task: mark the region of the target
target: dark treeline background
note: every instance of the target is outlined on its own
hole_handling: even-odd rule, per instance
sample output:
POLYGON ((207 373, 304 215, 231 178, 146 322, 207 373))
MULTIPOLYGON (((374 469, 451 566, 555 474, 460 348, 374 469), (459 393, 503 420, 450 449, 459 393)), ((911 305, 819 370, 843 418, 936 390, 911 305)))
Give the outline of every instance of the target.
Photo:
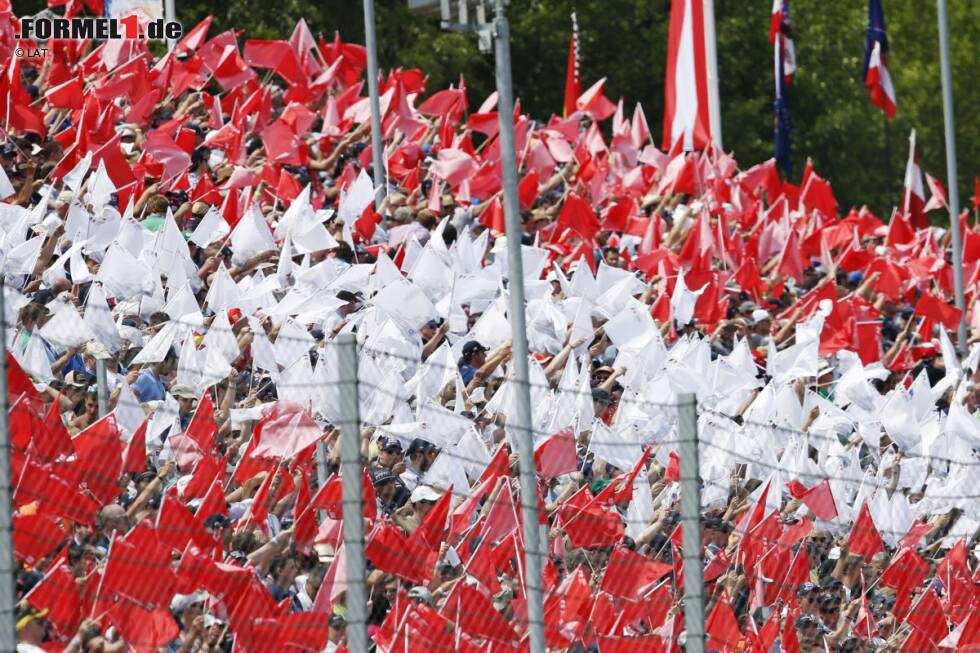
MULTIPOLYGON (((799 68, 790 91, 793 132, 793 181, 798 181, 808 155, 819 172, 830 179, 842 206, 866 204, 885 219, 900 199, 910 128, 917 128, 920 157, 925 170, 946 182, 936 5, 928 0, 883 0, 890 42, 889 64, 898 96, 898 116, 890 122, 870 102, 860 78, 867 8, 865 0, 791 0, 792 20, 799 68)), ((511 0, 508 14, 512 27, 512 49, 515 92, 524 110, 540 120, 561 111, 572 9, 577 11, 581 42, 583 88, 607 76, 606 95, 614 101, 623 96, 630 112, 635 101, 642 102, 657 143, 661 145, 664 75, 670 0, 511 0)), ((772 156, 773 51, 767 40, 772 0, 715 0, 724 144, 745 167, 772 156)), ((494 88, 493 57, 478 51, 475 36, 440 31, 437 15, 411 15, 406 0, 376 0, 380 66, 419 67, 429 75, 428 93, 465 78, 474 109, 494 88)), ((364 29, 361 0, 176 0, 178 17, 187 30, 209 14, 216 16, 212 34, 232 26, 252 38, 287 38, 299 17, 305 18, 312 31, 329 37, 338 30, 344 40, 363 43, 364 29)), ((975 73, 980 60, 980 0, 954 0, 949 3, 961 203, 969 204, 975 174, 980 173, 980 124, 975 115, 980 103, 980 86, 975 73)), ((15 13, 31 13, 41 8, 43 0, 14 0, 15 13)))

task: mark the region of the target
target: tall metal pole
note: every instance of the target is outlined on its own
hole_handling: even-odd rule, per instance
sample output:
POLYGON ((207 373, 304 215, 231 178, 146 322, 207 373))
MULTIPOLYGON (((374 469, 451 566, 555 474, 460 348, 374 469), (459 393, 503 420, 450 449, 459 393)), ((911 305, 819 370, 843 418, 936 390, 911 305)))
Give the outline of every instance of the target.
POLYGON ((684 583, 684 605, 686 636, 685 653, 705 653, 705 630, 703 569, 701 556, 700 489, 697 425, 697 403, 695 394, 684 394, 679 396, 678 417, 681 499, 681 515, 684 583))
POLYGON ((703 0, 703 13, 705 37, 705 49, 707 69, 709 102, 709 120, 714 144, 718 149, 722 149, 722 131, 718 72, 717 65, 717 55, 714 4, 714 0, 703 0))
MULTIPOLYGON (((169 22, 176 20, 175 7, 175 0, 165 0, 164 4, 165 20, 169 22)), ((166 43, 168 52, 173 50, 177 42, 175 39, 168 38, 166 43)))
POLYGON ((374 0, 363 0, 367 57, 367 71, 371 113, 371 135, 373 180, 375 187, 375 208, 379 210, 387 192, 387 184, 385 176, 378 81, 378 66, 374 4, 374 0))
POLYGON ((542 588, 542 555, 539 536, 536 473, 533 452, 533 440, 529 380, 529 368, 525 318, 525 305, 520 216, 516 162, 509 34, 509 27, 502 0, 496 0, 494 25, 496 82, 498 98, 505 220, 508 260, 508 288, 510 300, 510 321, 512 329, 512 363, 514 368, 512 380, 516 387, 517 431, 522 512, 525 542, 525 578, 531 653, 544 653, 545 646, 542 588))
POLYGON ((346 564, 347 584, 345 605, 347 610, 347 648, 353 653, 366 653, 368 640, 366 631, 367 601, 366 590, 364 522, 361 451, 357 377, 357 354, 355 337, 349 333, 337 337, 339 366, 341 425, 341 464, 343 531, 346 564))
POLYGON ((98 411, 99 417, 105 416, 108 412, 108 390, 107 381, 106 360, 99 358, 96 362, 97 398, 98 404, 98 411))
POLYGON ((10 449, 11 443, 8 418, 7 358, 6 341, 7 323, 4 304, 5 279, 0 278, 0 358, 0 651, 15 651, 17 644, 17 637, 15 629, 15 612, 16 598, 14 581, 15 575, 12 541, 12 519, 10 449))
POLYGON ((954 272, 955 304, 962 314, 958 327, 958 349, 963 356, 967 353, 966 318, 962 260, 962 248, 959 224, 959 214, 960 210, 957 179, 957 167, 952 76, 949 49, 949 38, 946 0, 937 0, 938 28, 939 34, 944 123, 948 192, 948 203, 952 236, 952 249, 954 272))

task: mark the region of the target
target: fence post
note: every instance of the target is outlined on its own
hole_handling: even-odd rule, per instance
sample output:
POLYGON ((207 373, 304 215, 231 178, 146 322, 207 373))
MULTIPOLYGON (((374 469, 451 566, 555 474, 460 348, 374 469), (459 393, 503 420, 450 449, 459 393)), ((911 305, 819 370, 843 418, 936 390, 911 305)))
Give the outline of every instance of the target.
POLYGON ((701 543, 700 494, 697 423, 697 403, 695 394, 681 394, 678 403, 678 424, 681 496, 681 515, 684 586, 684 607, 686 634, 685 653, 705 653, 705 621, 703 572, 701 543))
POLYGON ((352 335, 346 334, 337 337, 339 365, 341 425, 341 460, 343 532, 347 580, 345 607, 347 611, 347 649, 353 653, 367 653, 366 619, 365 558, 364 522, 360 428, 358 399, 356 338, 352 335))
POLYGON ((4 305, 5 278, 0 285, 0 351, 0 651, 15 651, 17 640, 15 628, 15 572, 12 542, 12 519, 10 449, 11 445, 8 416, 7 356, 6 341, 7 324, 4 305))
POLYGON ((101 358, 96 358, 96 365, 97 392, 98 408, 98 413, 100 418, 104 416, 108 413, 108 391, 107 378, 106 361, 101 358))

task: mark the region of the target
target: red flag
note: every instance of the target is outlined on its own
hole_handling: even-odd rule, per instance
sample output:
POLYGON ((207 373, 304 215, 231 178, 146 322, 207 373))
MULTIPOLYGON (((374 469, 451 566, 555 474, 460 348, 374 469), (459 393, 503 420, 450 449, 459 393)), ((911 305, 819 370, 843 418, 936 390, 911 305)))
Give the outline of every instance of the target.
POLYGON ((205 391, 197 406, 185 433, 189 437, 194 441, 205 454, 211 453, 217 432, 217 425, 215 419, 214 405, 209 392, 205 391))
POLYGON ((49 555, 64 542, 67 536, 65 532, 52 517, 42 514, 26 515, 16 514, 13 518, 13 534, 14 552, 17 557, 29 566, 34 566, 40 562, 49 555))
POLYGON ((684 194, 697 194, 695 156, 681 152, 672 158, 663 172, 656 192, 661 195, 668 193, 673 195, 684 194))
POLYGON ((379 569, 414 583, 425 583, 433 571, 427 566, 428 552, 417 543, 410 540, 399 529, 389 522, 383 521, 375 529, 369 538, 365 552, 367 558, 379 569))
POLYGON ((621 541, 625 530, 622 519, 616 511, 602 508, 594 499, 589 501, 586 496, 587 503, 580 509, 569 500, 559 508, 558 514, 561 526, 573 545, 578 548, 585 548, 611 546, 621 541))
POLYGON ((66 469, 75 481, 85 488, 104 505, 113 502, 122 491, 120 480, 122 473, 122 463, 123 445, 114 415, 110 413, 97 421, 76 436, 73 441, 76 452, 76 461, 66 469))
POLYGON ((284 169, 281 169, 275 192, 276 196, 281 202, 288 203, 293 201, 301 193, 303 189, 295 178, 284 169))
POLYGON ((645 593, 648 588, 672 571, 672 565, 656 561, 621 546, 615 546, 611 555, 603 577, 600 589, 617 598, 632 599, 645 593))
POLYGON ((848 549, 850 553, 862 556, 868 561, 877 553, 884 551, 885 547, 872 518, 866 502, 862 507, 851 531, 848 541, 848 549))
POLYGON ((83 92, 84 88, 83 78, 78 77, 73 77, 61 84, 52 88, 45 92, 44 97, 50 107, 78 110, 82 108, 84 100, 83 92))
POLYGON ((181 503, 172 497, 165 495, 162 499, 155 526, 155 533, 162 543, 177 551, 184 551, 190 541, 201 550, 209 550, 215 543, 205 530, 202 523, 204 518, 198 519, 181 503))
POLYGON ((532 170, 519 182, 518 189, 519 202, 521 210, 530 210, 533 204, 538 195, 539 179, 539 175, 536 170, 532 170))
POLYGON ((777 266, 776 274, 782 276, 792 278, 799 282, 803 280, 804 264, 800 251, 799 235, 795 230, 791 230, 789 236, 786 241, 777 266))
POLYGON ((200 45, 204 43, 207 38, 208 32, 214 17, 209 15, 188 32, 185 35, 177 44, 175 48, 176 53, 196 51, 200 45))
POLYGON ((608 118, 614 114, 616 109, 615 105, 603 95, 603 91, 606 78, 602 78, 578 97, 576 101, 576 109, 585 113, 591 118, 594 123, 600 122, 608 118))
POLYGON ((834 519, 838 515, 833 495, 830 488, 829 481, 825 479, 802 495, 800 499, 813 513, 817 518, 827 521, 834 519))
POLYGON ((800 205, 810 211, 817 210, 826 218, 838 218, 838 205, 833 193, 830 183, 815 173, 811 173, 808 177, 801 193, 799 201, 800 205))
POLYGON ((460 629, 474 637, 486 639, 508 645, 517 644, 518 636, 511 622, 493 607, 491 600, 474 587, 465 583, 457 583, 441 612, 451 621, 455 622, 460 629))
POLYGON ((39 501, 38 511, 45 514, 61 516, 69 520, 85 524, 92 524, 100 505, 82 493, 77 488, 77 480, 70 483, 53 471, 50 465, 41 467, 29 459, 23 466, 14 494, 14 506, 20 506, 33 501, 39 501))
POLYGON ((727 651, 735 651, 738 644, 742 637, 737 621, 726 591, 721 596, 713 607, 705 623, 705 630, 711 641, 710 645, 723 653, 727 651))
POLYGON ((487 513, 480 536, 492 542, 500 540, 517 531, 519 525, 517 511, 509 484, 505 482, 501 485, 498 493, 492 501, 492 505, 487 513))
POLYGON ((108 613, 109 619, 125 641, 135 653, 153 653, 179 635, 180 630, 171 612, 166 606, 148 610, 124 600, 113 604, 108 613))
POLYGON ((26 394, 30 399, 40 400, 40 396, 29 377, 24 371, 12 354, 8 350, 6 364, 7 378, 8 403, 12 404, 20 394, 26 394))
POLYGON ((251 525, 255 525, 264 533, 268 533, 268 523, 269 505, 272 499, 270 496, 272 482, 277 473, 280 473, 278 468, 273 472, 269 472, 254 496, 246 512, 235 524, 238 529, 251 525))
POLYGON ((129 442, 125 446, 123 454, 123 460, 122 471, 137 474, 145 470, 147 466, 146 453, 146 434, 149 418, 146 418, 132 435, 129 442))
POLYGON ((44 123, 44 112, 33 105, 33 98, 22 88, 20 69, 21 57, 11 57, 4 72, 0 77, 0 124, 6 129, 13 129, 26 132, 32 132, 43 137, 47 134, 47 129, 44 123))
POLYGON ((560 233, 565 229, 570 229, 577 233, 582 239, 588 240, 593 238, 600 228, 599 222, 592 207, 573 190, 566 199, 558 218, 556 232, 560 233))
POLYGON ((926 212, 939 209, 947 206, 946 192, 941 182, 927 173, 925 175, 927 185, 931 193, 930 199, 926 203, 922 210, 926 212))
POLYGON ((445 539, 446 524, 449 514, 450 503, 452 498, 452 485, 427 512, 417 527, 408 538, 414 543, 431 552, 438 552, 442 543, 445 539))
POLYGON ((580 74, 580 60, 578 28, 576 14, 573 10, 571 15, 572 23, 572 32, 570 38, 567 64, 563 111, 563 115, 567 117, 576 111, 576 101, 582 93, 580 74))
POLYGON ((259 456, 292 459, 320 439, 324 434, 310 415, 308 411, 298 404, 281 400, 274 405, 274 409, 261 419, 261 438, 252 454, 259 456))
POLYGON ((117 537, 111 542, 99 595, 106 597, 124 596, 150 609, 168 605, 175 591, 176 579, 171 565, 172 559, 170 549, 161 542, 158 533, 144 522, 138 525, 123 537, 117 537))
POLYGON ((312 505, 309 481, 305 472, 301 470, 302 477, 298 487, 294 511, 295 518, 293 539, 297 550, 308 555, 312 550, 317 530, 316 518, 312 505))
POLYGON ((283 79, 292 84, 306 84, 309 79, 301 68, 295 52, 287 41, 247 39, 244 45, 244 60, 250 66, 273 70, 280 75, 283 79))
POLYGON ((900 542, 900 548, 917 548, 921 538, 930 533, 933 529, 933 525, 926 521, 916 520, 910 527, 907 533, 900 542))
POLYGON ((436 118, 445 116, 451 123, 458 123, 468 106, 466 97, 465 88, 449 88, 437 92, 427 98, 418 106, 418 112, 423 115, 436 118))
POLYGON ((66 564, 59 564, 54 566, 45 576, 24 598, 30 605, 39 610, 47 609, 49 611, 46 617, 64 635, 73 635, 82 617, 82 592, 72 573, 71 568, 66 564))
POLYGON ((944 610, 935 592, 931 587, 927 587, 916 605, 908 614, 906 622, 922 633, 934 644, 938 644, 949 635, 949 628, 944 610))
POLYGON ((499 198, 494 198, 488 207, 484 209, 480 216, 480 223, 495 233, 504 233, 506 228, 505 223, 505 214, 501 202, 499 198))
POLYGON ((356 235, 364 242, 370 242, 375 232, 377 225, 380 221, 381 217, 374 209, 373 203, 369 203, 363 210, 361 216, 354 222, 355 231, 356 235))
POLYGON ((943 324, 948 330, 956 330, 961 319, 961 311, 957 308, 932 294, 928 292, 923 293, 915 307, 914 314, 932 319, 943 324))
POLYGON ((568 427, 546 438, 534 451, 535 462, 538 474, 545 479, 551 479, 566 474, 575 472, 578 468, 575 440, 572 428, 568 427))

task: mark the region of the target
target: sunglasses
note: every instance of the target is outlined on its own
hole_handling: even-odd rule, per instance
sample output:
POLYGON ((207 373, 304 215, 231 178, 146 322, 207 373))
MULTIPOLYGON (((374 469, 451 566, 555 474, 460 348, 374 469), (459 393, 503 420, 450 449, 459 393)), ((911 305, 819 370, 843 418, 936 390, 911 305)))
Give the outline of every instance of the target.
POLYGON ((833 614, 839 612, 841 606, 833 606, 831 607, 822 607, 819 611, 823 614, 833 614))

